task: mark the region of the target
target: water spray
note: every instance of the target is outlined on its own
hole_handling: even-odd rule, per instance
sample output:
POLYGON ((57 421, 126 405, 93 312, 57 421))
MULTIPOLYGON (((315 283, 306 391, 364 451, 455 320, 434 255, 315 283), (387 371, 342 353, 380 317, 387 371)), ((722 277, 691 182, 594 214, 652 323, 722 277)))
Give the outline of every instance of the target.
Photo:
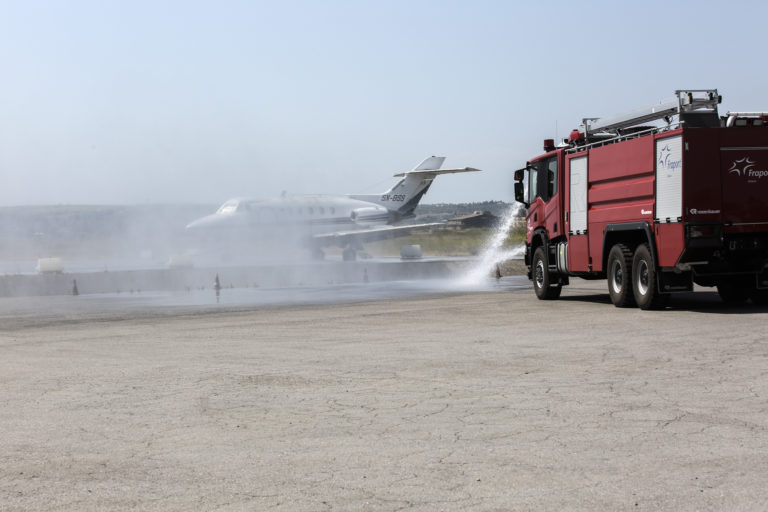
POLYGON ((459 284, 467 286, 480 284, 488 280, 491 276, 495 276, 497 280, 502 277, 501 263, 507 260, 519 258, 525 249, 524 243, 509 250, 502 247, 517 216, 518 206, 513 204, 502 217, 501 223, 485 245, 477 262, 467 273, 460 277, 459 284))

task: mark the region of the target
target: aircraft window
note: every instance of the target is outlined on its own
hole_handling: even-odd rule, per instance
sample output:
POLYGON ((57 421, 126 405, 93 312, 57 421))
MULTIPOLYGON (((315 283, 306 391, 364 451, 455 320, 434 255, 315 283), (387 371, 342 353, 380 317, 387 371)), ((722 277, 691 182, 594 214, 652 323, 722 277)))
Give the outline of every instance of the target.
POLYGON ((298 214, 296 215, 300 215, 302 214, 302 210, 301 208, 297 208, 296 213, 298 214))
POLYGON ((323 207, 319 207, 318 210, 319 210, 319 214, 324 214, 324 209, 323 207))
POLYGON ((330 209, 329 209, 331 214, 335 214, 335 209, 334 207, 330 207, 330 209))
POLYGON ((310 215, 312 215, 314 212, 312 207, 308 207, 307 209, 307 213, 310 215))

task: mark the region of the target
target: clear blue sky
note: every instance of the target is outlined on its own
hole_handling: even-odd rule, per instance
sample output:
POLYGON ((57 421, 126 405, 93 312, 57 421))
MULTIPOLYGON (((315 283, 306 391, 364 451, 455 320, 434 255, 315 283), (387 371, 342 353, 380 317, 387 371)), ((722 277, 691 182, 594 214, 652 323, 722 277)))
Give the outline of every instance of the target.
POLYGON ((440 177, 423 201, 430 203, 512 199, 511 172, 540 151, 542 138, 566 135, 582 118, 611 114, 668 98, 678 88, 719 88, 725 99, 720 110, 768 110, 765 21, 768 2, 652 1, 638 2, 370 1, 32 1, 0 0, 0 204, 219 203, 233 196, 269 196, 281 193, 376 193, 392 183, 391 174, 411 168, 429 155, 447 155, 446 166, 482 168, 484 173, 440 177))

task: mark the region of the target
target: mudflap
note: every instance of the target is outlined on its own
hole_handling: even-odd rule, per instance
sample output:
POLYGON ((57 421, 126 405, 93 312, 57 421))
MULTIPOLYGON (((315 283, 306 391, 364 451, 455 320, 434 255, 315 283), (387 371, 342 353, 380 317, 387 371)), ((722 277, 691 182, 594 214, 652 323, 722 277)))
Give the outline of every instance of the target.
POLYGON ((691 272, 686 272, 676 273, 672 271, 662 271, 657 273, 659 284, 658 288, 661 293, 686 292, 693 291, 693 277, 691 272))

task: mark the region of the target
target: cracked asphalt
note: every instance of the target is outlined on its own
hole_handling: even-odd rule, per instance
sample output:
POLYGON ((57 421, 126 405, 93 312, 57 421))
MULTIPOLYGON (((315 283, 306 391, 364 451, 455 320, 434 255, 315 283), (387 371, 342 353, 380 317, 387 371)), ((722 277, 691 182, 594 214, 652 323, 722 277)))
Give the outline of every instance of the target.
POLYGON ((531 290, 447 294, 351 304, 207 311, 176 309, 152 316, 139 312, 0 325, 0 510, 272 510, 289 511, 416 510, 768 510, 768 333, 765 307, 723 308, 713 292, 677 296, 667 311, 651 312, 611 307, 604 284, 575 280, 558 302, 537 301, 531 290))

